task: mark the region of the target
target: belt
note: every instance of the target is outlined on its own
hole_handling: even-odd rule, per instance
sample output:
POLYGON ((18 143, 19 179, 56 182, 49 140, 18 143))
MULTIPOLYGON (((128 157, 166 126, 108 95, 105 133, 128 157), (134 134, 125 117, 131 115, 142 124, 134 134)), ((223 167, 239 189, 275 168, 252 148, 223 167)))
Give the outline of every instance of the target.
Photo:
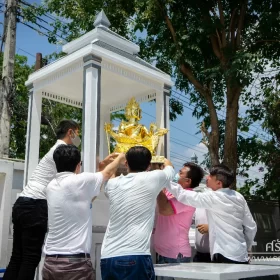
POLYGON ((90 254, 86 253, 80 253, 78 254, 65 255, 61 254, 46 255, 46 257, 61 258, 90 258, 90 254))
POLYGON ((18 200, 21 201, 35 201, 35 199, 27 197, 19 197, 18 200))
POLYGON ((48 200, 44 199, 36 199, 28 197, 23 197, 19 196, 17 200, 19 201, 32 202, 42 201, 46 202, 48 200))

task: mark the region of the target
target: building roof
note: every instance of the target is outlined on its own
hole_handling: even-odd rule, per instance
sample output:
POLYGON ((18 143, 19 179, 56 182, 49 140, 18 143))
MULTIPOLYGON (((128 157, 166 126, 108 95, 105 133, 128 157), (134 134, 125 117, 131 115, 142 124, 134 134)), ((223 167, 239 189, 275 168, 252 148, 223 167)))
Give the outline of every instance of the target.
POLYGON ((133 54, 131 54, 122 50, 112 46, 104 42, 100 41, 97 41, 93 43, 95 45, 103 48, 125 57, 131 60, 149 68, 164 74, 166 73, 164 72, 150 64, 145 61, 138 56, 133 54))

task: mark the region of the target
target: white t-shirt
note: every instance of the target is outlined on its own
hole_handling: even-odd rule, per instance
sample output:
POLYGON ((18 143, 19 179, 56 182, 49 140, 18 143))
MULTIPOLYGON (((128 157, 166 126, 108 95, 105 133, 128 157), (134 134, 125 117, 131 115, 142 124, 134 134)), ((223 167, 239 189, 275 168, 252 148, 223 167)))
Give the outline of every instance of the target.
POLYGON ((55 150, 58 146, 62 144, 66 145, 66 143, 65 142, 61 140, 57 140, 55 144, 49 151, 42 159, 37 166, 20 195, 20 196, 25 197, 29 197, 35 199, 46 199, 45 189, 50 182, 55 176, 57 172, 57 171, 54 160, 53 159, 53 154, 55 150))
POLYGON ((49 255, 54 254, 68 254, 89 253, 91 249, 92 235, 92 221, 91 202, 93 197, 98 195, 103 181, 103 177, 102 173, 87 173, 75 174, 71 172, 58 173, 50 183, 47 188, 46 193, 48 205, 48 226, 49 230, 47 236, 44 248, 44 252, 49 255))
POLYGON ((209 233, 210 253, 212 258, 214 254, 219 253, 229 259, 240 262, 244 262, 248 261, 248 249, 250 249, 253 243, 255 235, 257 231, 257 227, 244 197, 239 193, 228 188, 220 189, 216 191, 208 191, 200 193, 197 193, 193 191, 183 190, 180 185, 170 182, 167 188, 180 202, 194 207, 207 209, 207 216, 209 227, 209 233))
POLYGON ((174 169, 169 165, 163 170, 157 170, 149 172, 129 173, 128 175, 115 178, 108 181, 105 187, 105 192, 110 202, 110 218, 102 245, 101 254, 101 258, 106 258, 129 255, 150 255, 150 237, 152 232, 154 219, 154 210, 156 206, 156 198, 159 193, 175 175, 174 169))

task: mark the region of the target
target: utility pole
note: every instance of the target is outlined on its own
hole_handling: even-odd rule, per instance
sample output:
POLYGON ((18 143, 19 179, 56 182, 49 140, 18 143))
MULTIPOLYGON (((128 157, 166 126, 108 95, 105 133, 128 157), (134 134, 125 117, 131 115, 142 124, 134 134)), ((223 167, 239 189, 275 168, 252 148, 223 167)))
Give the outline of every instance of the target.
POLYGON ((17 8, 18 0, 6 0, 6 7, 4 25, 5 34, 2 35, 5 41, 3 61, 2 78, 0 85, 0 140, 0 158, 6 157, 5 158, 9 157, 10 128, 11 116, 11 104, 13 97, 15 93, 14 78, 15 50, 16 44, 16 36, 17 8))

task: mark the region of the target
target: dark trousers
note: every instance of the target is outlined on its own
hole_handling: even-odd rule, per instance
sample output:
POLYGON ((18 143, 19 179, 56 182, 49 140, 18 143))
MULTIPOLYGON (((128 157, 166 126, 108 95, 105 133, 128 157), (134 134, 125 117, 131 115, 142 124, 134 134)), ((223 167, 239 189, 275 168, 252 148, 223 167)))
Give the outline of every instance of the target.
POLYGON ((193 259, 193 262, 197 262, 210 263, 211 261, 211 257, 210 253, 202 253, 197 251, 193 259))
POLYGON ((19 197, 13 206, 12 215, 12 219, 14 231, 13 238, 13 244, 12 255, 4 276, 3 280, 33 280, 36 269, 41 259, 42 247, 47 229, 48 216, 47 201, 39 199, 33 199, 25 197, 19 197))
POLYGON ((155 280, 155 274, 151 256, 149 255, 131 255, 129 256, 124 256, 101 259, 101 270, 102 280, 155 280))
POLYGON ((221 254, 217 253, 218 254, 214 254, 212 262, 217 263, 222 263, 237 264, 249 264, 249 262, 240 262, 232 260, 229 259, 225 257, 221 254))

